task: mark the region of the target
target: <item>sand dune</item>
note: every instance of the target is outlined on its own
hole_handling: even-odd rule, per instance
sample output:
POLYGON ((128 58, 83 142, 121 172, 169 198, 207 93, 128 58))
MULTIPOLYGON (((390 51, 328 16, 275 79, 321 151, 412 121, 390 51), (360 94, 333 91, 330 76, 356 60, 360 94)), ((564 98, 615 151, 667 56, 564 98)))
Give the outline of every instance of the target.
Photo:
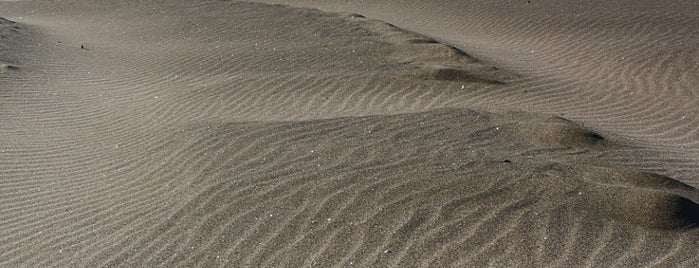
POLYGON ((690 2, 642 2, 496 1, 263 1, 61 1, 0 1, 0 266, 7 267, 211 267, 388 266, 401 267, 630 266, 693 267, 699 265, 696 246, 699 241, 699 149, 697 92, 699 52, 698 6, 690 2))

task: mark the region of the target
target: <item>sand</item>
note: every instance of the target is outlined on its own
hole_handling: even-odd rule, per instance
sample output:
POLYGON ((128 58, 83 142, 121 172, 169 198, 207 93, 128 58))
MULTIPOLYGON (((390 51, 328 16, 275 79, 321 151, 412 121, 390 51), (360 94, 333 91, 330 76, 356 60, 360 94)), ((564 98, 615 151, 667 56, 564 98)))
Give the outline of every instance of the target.
POLYGON ((34 1, 0 1, 0 230, 0 267, 449 267, 537 267, 618 266, 699 267, 699 90, 699 3, 692 1, 412 1, 269 0, 253 2, 227 1, 34 1))

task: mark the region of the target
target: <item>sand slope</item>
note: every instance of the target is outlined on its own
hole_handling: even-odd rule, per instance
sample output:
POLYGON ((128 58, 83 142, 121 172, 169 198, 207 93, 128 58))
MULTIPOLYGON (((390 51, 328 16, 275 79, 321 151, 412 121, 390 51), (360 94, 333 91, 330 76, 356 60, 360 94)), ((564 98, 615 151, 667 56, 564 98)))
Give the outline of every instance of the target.
POLYGON ((696 109, 697 55, 696 6, 689 2, 659 9, 652 3, 639 3, 639 10, 617 17, 615 11, 629 6, 624 2, 578 6, 562 1, 531 7, 504 1, 472 2, 446 1, 436 6, 404 2, 296 1, 293 6, 233 1, 0 2, 0 159, 0 267, 117 267, 374 266, 699 266, 698 241, 699 203, 699 158, 696 109))

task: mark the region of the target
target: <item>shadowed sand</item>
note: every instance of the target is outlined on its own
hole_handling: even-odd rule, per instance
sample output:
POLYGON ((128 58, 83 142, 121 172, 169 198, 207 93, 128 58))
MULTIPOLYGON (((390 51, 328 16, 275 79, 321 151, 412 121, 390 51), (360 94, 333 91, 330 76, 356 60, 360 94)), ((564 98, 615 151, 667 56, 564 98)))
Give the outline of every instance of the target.
POLYGON ((699 144, 696 83, 699 63, 697 4, 685 3, 660 7, 651 1, 577 4, 567 2, 447 1, 437 4, 420 1, 261 1, 266 3, 230 1, 0 1, 0 266, 15 267, 329 267, 437 267, 630 266, 693 267, 698 265, 699 219, 699 144))

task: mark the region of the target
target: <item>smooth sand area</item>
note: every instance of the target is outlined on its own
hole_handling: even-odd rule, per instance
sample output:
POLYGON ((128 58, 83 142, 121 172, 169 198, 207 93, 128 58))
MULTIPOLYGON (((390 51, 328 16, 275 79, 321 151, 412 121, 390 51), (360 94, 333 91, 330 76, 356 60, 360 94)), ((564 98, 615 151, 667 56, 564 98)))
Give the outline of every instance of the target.
POLYGON ((128 1, 0 1, 0 267, 543 267, 699 267, 699 1, 640 1, 380 0, 194 1, 176 0, 128 1))

